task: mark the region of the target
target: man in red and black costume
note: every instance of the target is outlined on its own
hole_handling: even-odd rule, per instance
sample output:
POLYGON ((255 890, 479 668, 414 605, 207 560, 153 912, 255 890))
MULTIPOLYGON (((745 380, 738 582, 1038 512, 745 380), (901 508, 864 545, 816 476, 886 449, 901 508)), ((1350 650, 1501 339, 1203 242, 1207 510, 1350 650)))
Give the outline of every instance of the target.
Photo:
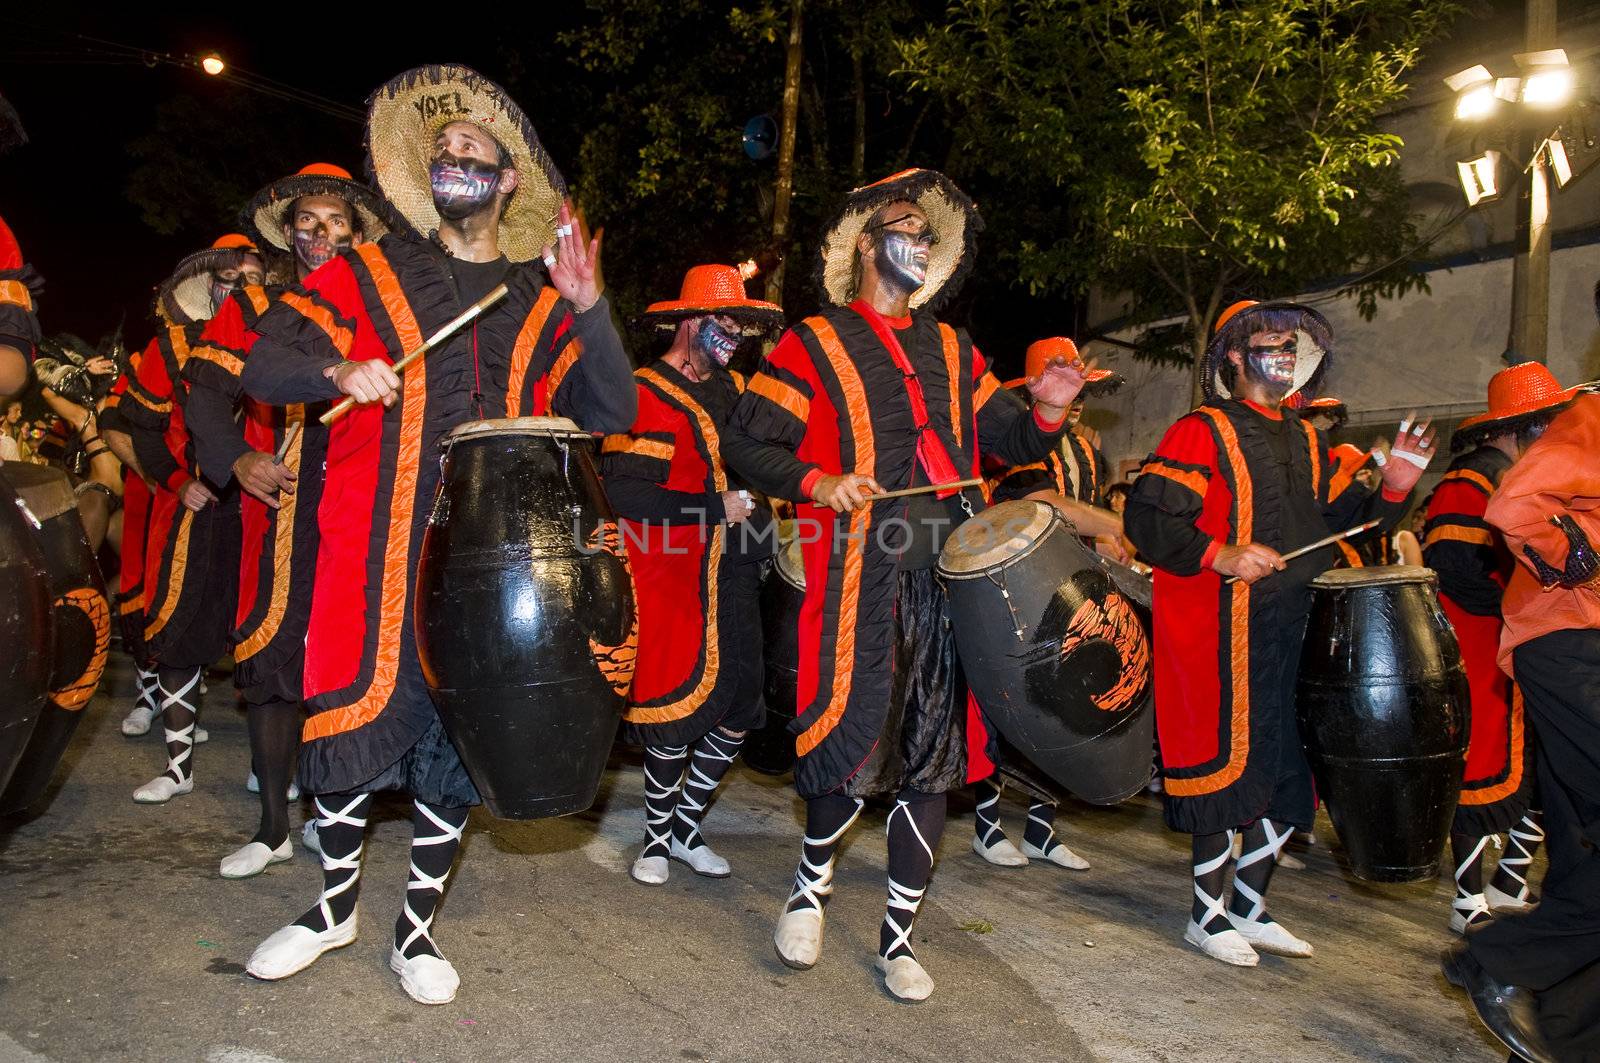
MULTIPOLYGON (((271 407, 244 396, 240 375, 258 336, 253 327, 285 288, 251 285, 233 292, 206 326, 183 370, 190 394, 186 410, 204 480, 216 492, 239 489, 242 538, 238 602, 229 639, 235 658, 234 681, 247 703, 252 770, 249 785, 259 791, 261 812, 256 836, 220 861, 222 878, 247 878, 291 857, 288 810, 301 718, 303 657, 317 544, 317 515, 328 432, 320 422, 321 404, 271 407)), ((265 187, 247 205, 241 218, 267 244, 290 257, 293 280, 300 282, 339 253, 388 232, 387 207, 375 193, 338 166, 318 162, 265 187)))
POLYGON ((761 577, 777 543, 771 512, 723 462, 720 442, 745 380, 728 366, 746 335, 773 333, 784 323, 780 306, 747 298, 741 273, 733 266, 701 265, 687 271, 678 299, 652 304, 643 320, 674 332, 671 346, 658 362, 637 371, 639 413, 629 433, 608 436, 603 445, 606 492, 619 519, 632 570, 638 613, 638 655, 624 719, 627 738, 644 746, 646 844, 629 873, 644 885, 666 882, 670 857, 703 876, 728 877, 730 865, 705 842, 699 828, 709 802, 749 731, 764 722, 761 577))
POLYGON ((417 655, 411 602, 424 530, 440 476, 439 445, 453 428, 473 419, 560 414, 595 432, 625 432, 637 414, 632 372, 598 281, 599 239, 588 240, 564 195, 564 182, 524 114, 500 87, 464 66, 427 66, 408 71, 379 88, 369 100, 367 143, 370 170, 385 198, 417 233, 396 232, 338 255, 262 315, 242 380, 250 397, 271 404, 314 403, 349 395, 360 405, 330 427, 304 666, 305 723, 299 762, 299 782, 315 795, 325 884, 318 905, 259 945, 246 968, 258 978, 286 978, 355 938, 357 888, 367 814, 375 790, 402 790, 414 798, 411 876, 390 959, 405 991, 417 1002, 442 1005, 455 997, 460 977, 435 946, 430 929, 471 807, 479 799, 429 697, 417 655), (399 377, 391 365, 503 283, 509 293, 399 377))
POLYGON ((193 790, 193 746, 206 739, 197 724, 204 670, 225 654, 237 593, 239 542, 239 505, 236 491, 213 492, 203 481, 196 441, 185 416, 190 390, 182 372, 205 324, 235 288, 264 281, 264 266, 256 246, 242 234, 230 234, 181 262, 159 293, 156 308, 166 323, 139 359, 137 373, 119 407, 129 427, 139 464, 153 487, 146 545, 145 628, 146 652, 155 665, 168 762, 165 772, 133 792, 136 803, 159 804, 193 790))
MULTIPOLYGON (((1113 394, 1121 386, 1122 378, 1109 369, 1089 368, 1085 373, 1085 385, 1068 412, 1069 431, 1042 461, 1009 466, 993 461, 988 471, 993 503, 1027 498, 1054 506, 1088 543, 1120 562, 1128 560, 1122 548, 1123 528, 1121 517, 1104 507, 1103 486, 1109 469, 1102 455, 1077 426, 1087 399, 1113 394)), ((1085 871, 1091 865, 1057 838, 1054 828, 1057 805, 1054 801, 1035 800, 1030 803, 1020 849, 1007 837, 999 821, 999 803, 1004 783, 998 770, 975 783, 975 830, 971 847, 980 857, 998 866, 1025 867, 1031 859, 1040 859, 1059 867, 1085 871)), ((1024 377, 1005 382, 1005 386, 1024 396, 1026 381, 1039 376, 1053 359, 1074 363, 1081 361, 1077 345, 1067 337, 1051 337, 1031 343, 1025 353, 1024 377)), ((969 716, 969 774, 977 771, 983 759, 997 764, 998 745, 976 729, 983 721, 969 716), (982 759, 973 751, 982 747, 982 759)))
POLYGON ((901 999, 924 1000, 934 985, 913 954, 911 936, 945 818, 946 794, 968 781, 963 731, 967 702, 934 568, 944 536, 982 501, 980 492, 946 488, 901 499, 873 501, 885 489, 946 485, 978 474, 986 454, 1010 463, 1037 461, 1055 447, 1083 378, 1079 367, 1054 362, 1028 386, 1038 401, 1033 413, 999 384, 967 336, 933 316, 972 267, 980 220, 972 203, 941 173, 913 169, 853 192, 826 232, 819 264, 819 284, 833 307, 786 332, 740 399, 723 450, 730 465, 766 494, 796 501, 807 588, 799 626, 796 787, 807 802, 806 835, 794 889, 774 933, 779 957, 791 967, 808 968, 818 960, 836 847, 869 795, 894 795, 888 826, 889 896, 876 961, 890 993, 901 999))
POLYGON ((1546 820, 1548 865, 1538 904, 1526 912, 1503 914, 1468 935, 1465 943, 1447 954, 1444 973, 1467 991, 1482 1021, 1518 1056, 1537 1063, 1589 1063, 1600 1058, 1600 476, 1596 476, 1596 454, 1600 452, 1600 397, 1575 388, 1564 394, 1573 400, 1503 475, 1484 515, 1517 560, 1501 602, 1504 625, 1498 660, 1519 686, 1530 730, 1537 735, 1537 790, 1546 820))
POLYGON ((1424 564, 1438 573, 1441 605, 1454 628, 1471 689, 1470 736, 1464 781, 1451 832, 1456 889, 1450 925, 1457 933, 1488 919, 1492 910, 1527 908, 1530 895, 1526 877, 1543 836, 1540 813, 1533 809, 1534 742, 1526 727, 1521 694, 1498 664, 1502 598, 1515 561, 1485 516, 1491 496, 1504 474, 1572 398, 1543 364, 1526 363, 1497 372, 1489 384, 1489 411, 1463 421, 1452 438, 1452 449, 1459 452, 1429 500, 1423 539, 1424 564), (1483 882, 1482 856, 1492 837, 1508 831, 1509 843, 1491 884, 1483 882))
POLYGON ((1428 426, 1403 422, 1379 492, 1349 491, 1330 499, 1331 464, 1326 440, 1283 401, 1301 388, 1314 389, 1326 368, 1332 332, 1320 313, 1296 304, 1240 302, 1219 318, 1202 370, 1207 401, 1171 426, 1135 483, 1123 520, 1141 556, 1154 565, 1155 693, 1168 825, 1193 836, 1194 905, 1184 938, 1207 954, 1232 965, 1255 966, 1260 951, 1308 957, 1313 948, 1267 916, 1265 895, 1278 852, 1294 830, 1311 828, 1315 805, 1311 776, 1298 734, 1293 694, 1310 602, 1309 582, 1334 563, 1334 550, 1326 547, 1285 563, 1280 555, 1374 517, 1393 525, 1433 452, 1428 426), (1243 834, 1231 905, 1223 904, 1234 835, 1243 834))

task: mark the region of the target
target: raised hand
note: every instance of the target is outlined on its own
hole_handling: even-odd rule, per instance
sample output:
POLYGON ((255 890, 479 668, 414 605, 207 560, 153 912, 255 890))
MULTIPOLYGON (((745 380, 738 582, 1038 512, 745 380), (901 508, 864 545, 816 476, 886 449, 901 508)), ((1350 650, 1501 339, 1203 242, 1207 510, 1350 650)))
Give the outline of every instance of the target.
POLYGON ((1025 384, 1040 410, 1041 416, 1048 421, 1060 420, 1082 390, 1093 364, 1080 359, 1068 362, 1064 357, 1058 356, 1046 363, 1039 375, 1026 379, 1025 384))
POLYGON ((600 247, 603 231, 597 232, 591 240, 585 220, 569 199, 563 202, 557 217, 557 240, 555 248, 545 245, 543 255, 551 281, 560 295, 569 302, 577 313, 583 313, 595 305, 604 290, 600 269, 600 247))
POLYGON ((1389 452, 1388 459, 1382 466, 1381 477, 1385 488, 1394 493, 1408 494, 1420 479, 1435 453, 1435 434, 1431 429, 1431 419, 1415 424, 1416 412, 1413 408, 1404 418, 1389 452))

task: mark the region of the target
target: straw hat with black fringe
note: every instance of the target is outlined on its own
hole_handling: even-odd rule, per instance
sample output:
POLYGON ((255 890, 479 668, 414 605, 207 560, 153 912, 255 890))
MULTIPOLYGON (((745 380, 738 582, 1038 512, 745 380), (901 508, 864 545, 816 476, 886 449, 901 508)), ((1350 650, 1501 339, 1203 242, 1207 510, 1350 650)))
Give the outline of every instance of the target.
POLYGON ((220 269, 236 268, 247 254, 260 255, 259 247, 248 237, 237 232, 219 238, 208 248, 185 257, 159 288, 156 301, 156 310, 159 316, 171 323, 185 325, 208 320, 215 312, 210 287, 213 272, 220 269))
POLYGON ((746 293, 744 277, 736 266, 709 264, 694 266, 685 274, 678 299, 653 303, 640 317, 641 322, 663 330, 675 329, 681 321, 705 315, 724 315, 734 318, 746 335, 768 334, 782 328, 785 313, 777 304, 749 298, 746 293))
POLYGON ((837 216, 826 226, 815 270, 816 285, 828 304, 846 306, 857 296, 857 242, 875 211, 898 200, 917 204, 940 239, 929 251, 927 276, 923 285, 909 296, 909 307, 937 311, 956 295, 976 260, 976 238, 983 225, 976 206, 948 177, 936 171, 911 168, 850 192, 837 216))
POLYGON ((297 199, 308 196, 332 196, 344 199, 359 216, 363 238, 373 242, 397 226, 394 212, 379 194, 370 187, 355 180, 348 170, 330 163, 312 163, 258 191, 241 213, 240 222, 256 232, 263 241, 282 251, 291 251, 292 247, 282 232, 287 213, 297 199))
POLYGON ((543 247, 556 243, 556 217, 567 194, 566 183, 541 144, 529 119, 501 87, 464 65, 442 64, 417 67, 390 80, 370 96, 366 136, 368 173, 391 205, 417 232, 430 237, 436 233, 441 219, 435 207, 429 171, 438 132, 453 122, 464 121, 480 127, 509 153, 520 182, 509 198, 499 224, 499 248, 513 262, 525 262, 540 257, 543 247))

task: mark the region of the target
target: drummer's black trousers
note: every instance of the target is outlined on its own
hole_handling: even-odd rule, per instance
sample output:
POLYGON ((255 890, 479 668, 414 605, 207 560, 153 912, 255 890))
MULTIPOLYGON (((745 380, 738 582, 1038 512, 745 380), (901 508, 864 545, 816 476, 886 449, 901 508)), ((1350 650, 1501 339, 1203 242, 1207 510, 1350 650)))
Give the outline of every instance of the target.
POLYGON ((1549 868, 1542 886, 1540 904, 1528 914, 1502 916, 1469 937, 1469 948, 1485 969, 1499 980, 1537 991, 1541 1022, 1552 1049, 1563 1063, 1600 1063, 1600 630, 1567 630, 1548 634, 1515 648, 1513 661, 1515 677, 1522 690, 1526 714, 1538 740, 1536 771, 1545 809, 1549 868))

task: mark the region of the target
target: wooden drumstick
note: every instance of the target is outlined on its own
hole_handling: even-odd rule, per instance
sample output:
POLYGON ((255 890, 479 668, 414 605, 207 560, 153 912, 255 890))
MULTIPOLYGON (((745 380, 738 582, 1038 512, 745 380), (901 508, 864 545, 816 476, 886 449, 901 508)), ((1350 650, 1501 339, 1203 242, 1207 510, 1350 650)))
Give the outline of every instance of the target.
POLYGON ((283 443, 274 456, 274 464, 282 465, 292 445, 302 428, 302 422, 297 421, 287 429, 283 443))
MULTIPOLYGON (((1280 555, 1280 560, 1289 561, 1321 548, 1351 537, 1362 534, 1378 526, 1382 521, 1375 519, 1338 533, 1333 534, 1290 552, 1280 555)), ((1231 584, 1240 580, 1239 576, 1228 577, 1225 583, 1231 584)))
POLYGON ((934 492, 950 489, 957 489, 982 485, 985 481, 981 477, 940 484, 922 486, 896 490, 874 495, 865 496, 865 501, 872 502, 895 498, 934 492))
MULTIPOLYGON (((396 374, 402 374, 406 368, 433 348, 448 339, 461 328, 505 297, 508 291, 507 285, 502 283, 488 293, 421 343, 392 366, 396 374)), ((357 400, 352 396, 348 396, 319 418, 324 425, 330 425, 355 405, 357 400)))

